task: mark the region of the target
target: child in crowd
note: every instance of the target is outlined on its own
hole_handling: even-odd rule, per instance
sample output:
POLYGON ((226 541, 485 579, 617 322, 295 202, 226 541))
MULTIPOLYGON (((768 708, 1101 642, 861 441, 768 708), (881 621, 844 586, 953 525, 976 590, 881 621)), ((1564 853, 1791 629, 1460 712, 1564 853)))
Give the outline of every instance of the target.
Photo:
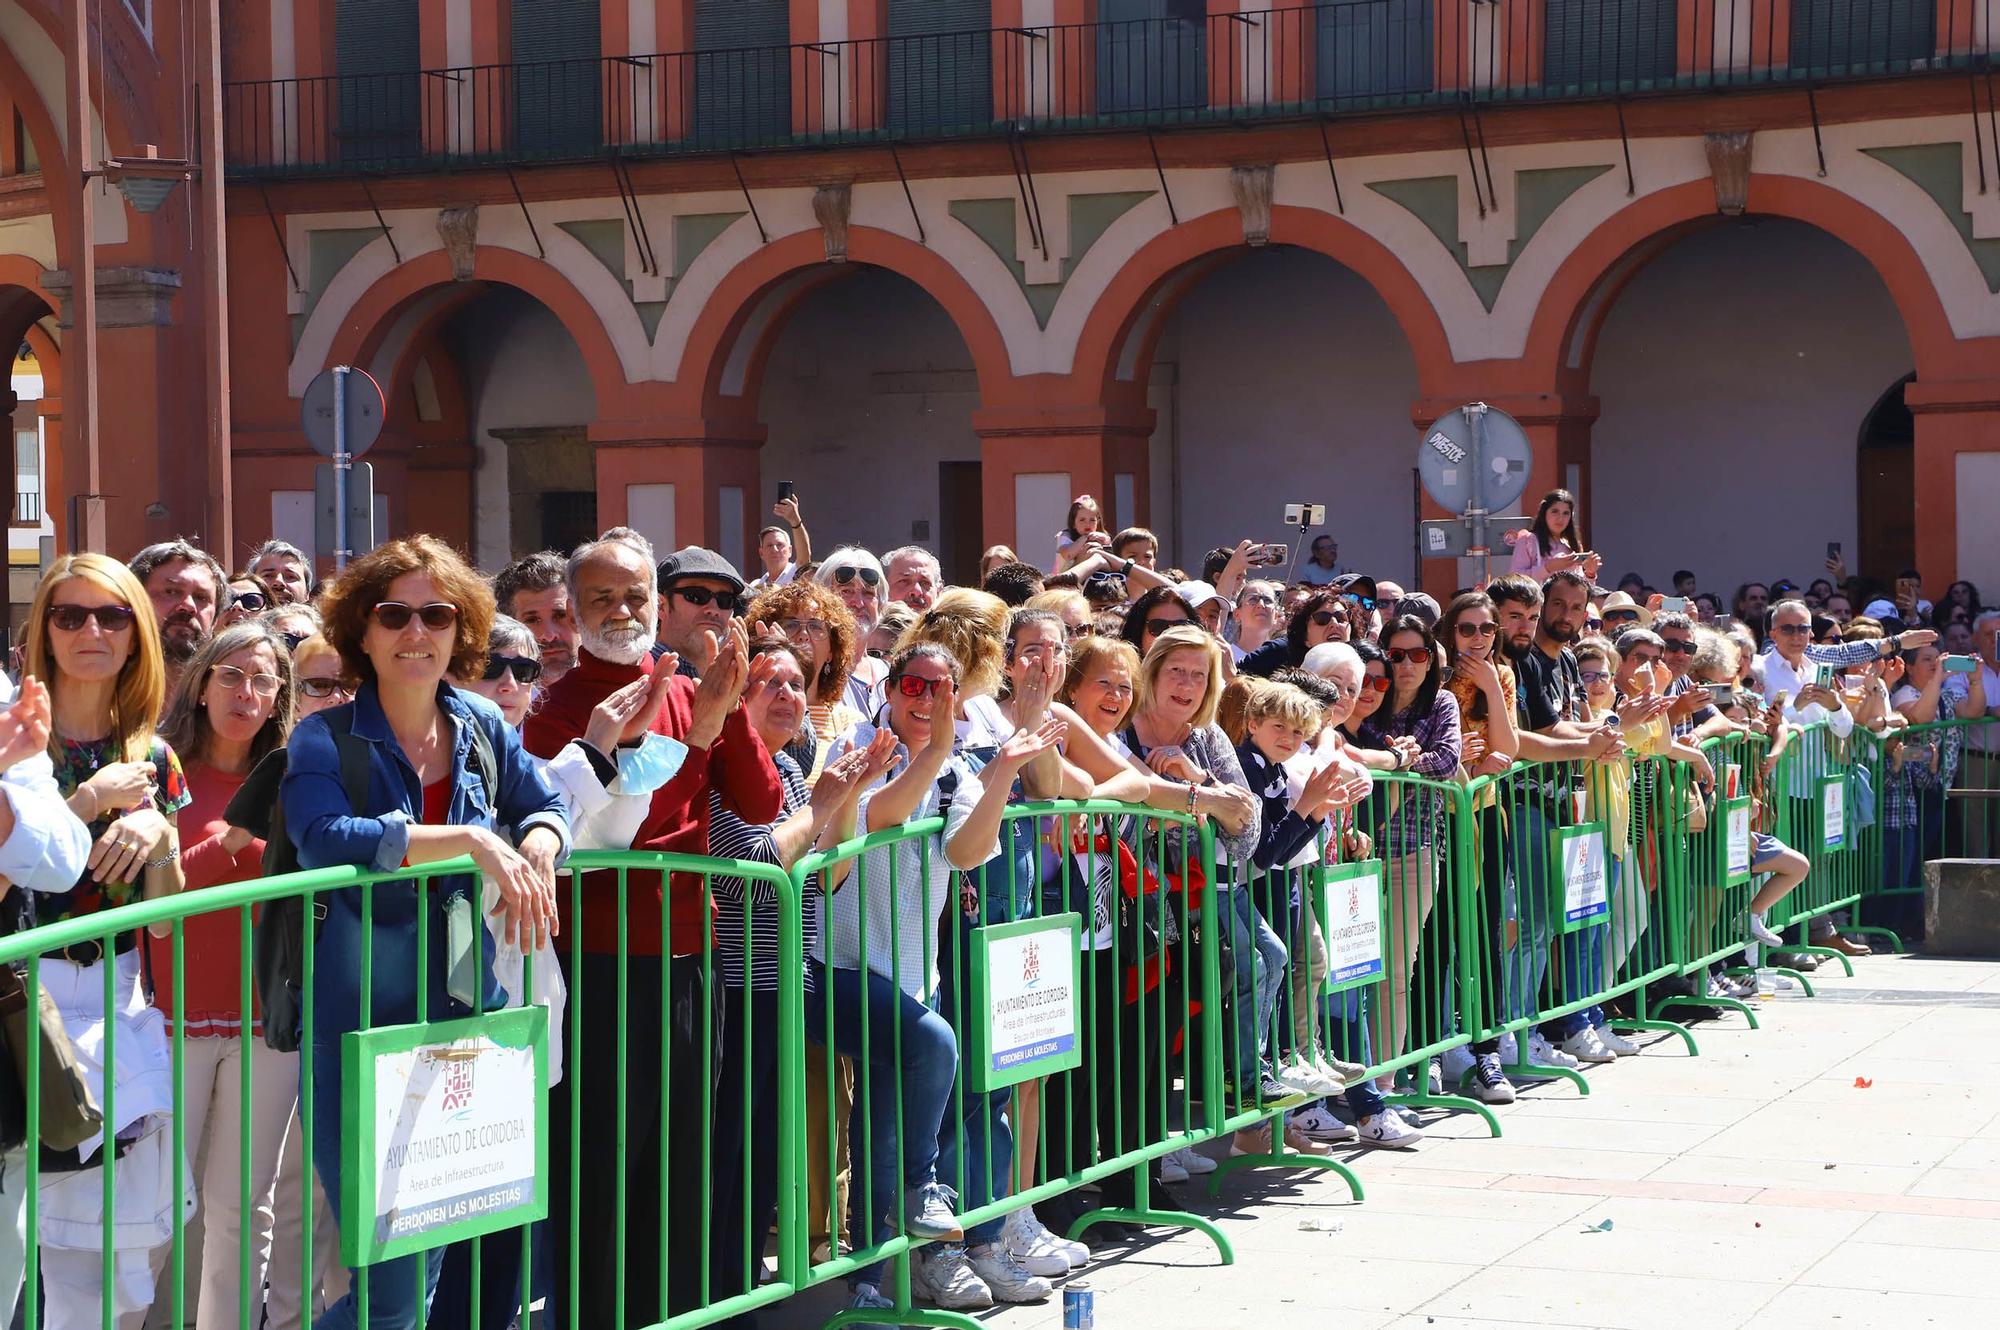
POLYGON ((1052 571, 1057 574, 1064 573, 1110 545, 1109 535, 1103 530, 1103 518, 1100 506, 1091 495, 1078 495, 1071 505, 1065 527, 1057 536, 1058 556, 1052 571))

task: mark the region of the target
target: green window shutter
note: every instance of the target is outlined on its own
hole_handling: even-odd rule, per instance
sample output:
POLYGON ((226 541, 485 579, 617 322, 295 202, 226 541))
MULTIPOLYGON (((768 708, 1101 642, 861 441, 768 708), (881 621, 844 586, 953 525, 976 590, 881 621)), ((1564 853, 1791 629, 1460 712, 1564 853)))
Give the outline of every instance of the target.
POLYGON ((991 5, 988 0, 889 0, 887 68, 888 89, 888 129, 896 135, 927 136, 982 131, 993 122, 991 5))
POLYGON ((1140 114, 1199 109, 1207 105, 1206 37, 1208 20, 1201 0, 1099 0, 1096 45, 1096 85, 1099 112, 1110 114, 1140 114))
POLYGON ((556 157, 594 154, 601 146, 601 107, 602 81, 600 11, 598 0, 511 0, 510 61, 515 151, 525 154, 556 157))
POLYGON ((1930 59, 1935 53, 1935 5, 1928 0, 1793 0, 1790 17, 1790 59, 1793 69, 1816 73, 1885 72, 1909 68, 1912 62, 1930 59))
MULTIPOLYGON (((791 81, 794 58, 790 48, 789 0, 694 0, 695 54, 685 75, 694 81, 694 136, 699 142, 719 147, 757 146, 786 141, 791 136, 791 81)), ((836 67, 832 58, 805 51, 798 59, 822 63, 805 67, 830 80, 836 67)), ((816 76, 813 87, 823 86, 816 76)))
POLYGON ((1431 91, 1434 84, 1433 0, 1338 0, 1317 10, 1316 84, 1320 98, 1337 101, 1431 91))
POLYGON ((419 157, 422 151, 421 121, 420 24, 418 0, 337 0, 334 13, 336 74, 335 134, 340 161, 358 165, 387 167, 419 157))
POLYGON ((1543 87, 1550 90, 1617 91, 1669 83, 1675 78, 1678 57, 1675 0, 1546 0, 1545 17, 1543 87))

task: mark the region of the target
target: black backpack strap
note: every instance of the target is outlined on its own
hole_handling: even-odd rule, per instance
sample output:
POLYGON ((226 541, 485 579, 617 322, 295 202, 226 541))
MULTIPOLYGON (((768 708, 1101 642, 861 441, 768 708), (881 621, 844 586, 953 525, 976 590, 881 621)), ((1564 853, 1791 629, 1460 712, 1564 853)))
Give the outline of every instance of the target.
POLYGON ((334 739, 343 790, 347 797, 351 813, 358 816, 367 803, 369 787, 369 774, 372 755, 367 741, 355 737, 353 730, 353 704, 328 710, 326 715, 329 728, 334 739))

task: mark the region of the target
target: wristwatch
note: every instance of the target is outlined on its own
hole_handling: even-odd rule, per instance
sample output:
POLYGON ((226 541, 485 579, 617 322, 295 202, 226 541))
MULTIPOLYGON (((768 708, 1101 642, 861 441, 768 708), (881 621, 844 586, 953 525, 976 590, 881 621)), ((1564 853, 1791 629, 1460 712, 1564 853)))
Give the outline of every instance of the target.
POLYGON ((1124 560, 1120 572, 1121 576, 1128 576, 1134 566, 1135 560, 1128 558, 1124 560))

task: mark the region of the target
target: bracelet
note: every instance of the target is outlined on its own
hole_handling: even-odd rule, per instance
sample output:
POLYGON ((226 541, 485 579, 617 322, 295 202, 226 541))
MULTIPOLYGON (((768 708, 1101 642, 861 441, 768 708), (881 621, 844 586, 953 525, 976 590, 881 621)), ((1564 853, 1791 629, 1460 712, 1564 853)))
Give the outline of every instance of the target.
POLYGON ((169 848, 165 854, 156 859, 146 861, 144 865, 145 869, 155 869, 165 867, 179 858, 180 850, 178 846, 169 848))
POLYGON ((1198 793, 1201 787, 1192 781, 1187 784, 1187 812, 1190 817, 1195 816, 1198 793))

